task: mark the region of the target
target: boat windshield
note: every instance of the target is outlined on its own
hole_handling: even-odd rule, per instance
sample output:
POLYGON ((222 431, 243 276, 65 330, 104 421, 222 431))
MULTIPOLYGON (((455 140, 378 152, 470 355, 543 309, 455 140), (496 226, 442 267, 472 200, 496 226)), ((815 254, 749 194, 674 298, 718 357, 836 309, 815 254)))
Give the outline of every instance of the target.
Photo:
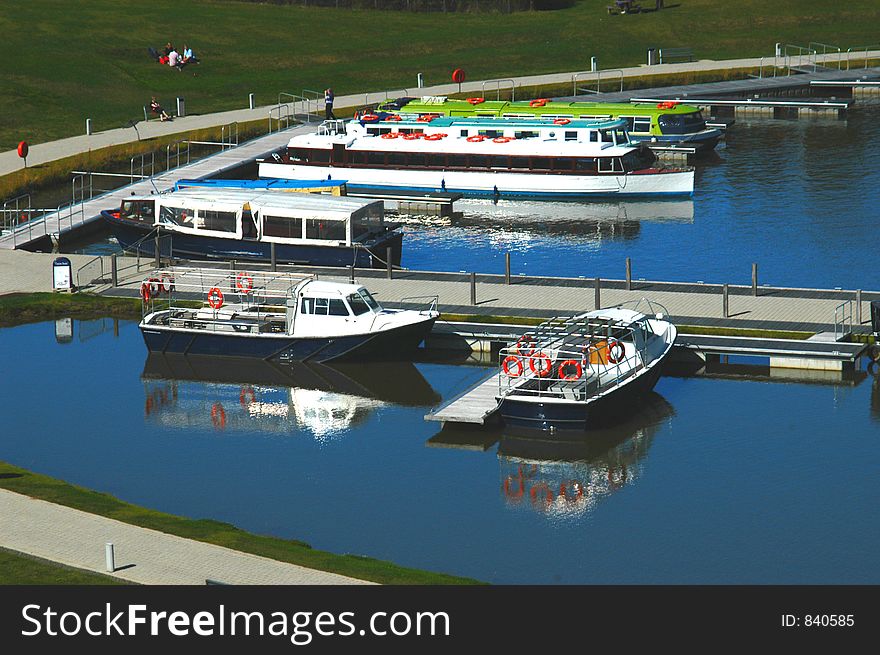
POLYGON ((122 218, 144 222, 152 223, 154 220, 154 212, 155 202, 152 200, 127 200, 123 201, 120 214, 122 218))
POLYGON ((699 132, 706 129, 705 121, 700 111, 683 114, 667 114, 658 116, 658 123, 662 134, 686 134, 695 132, 699 132))
POLYGON ((362 296, 358 293, 353 293, 347 297, 347 302, 352 312, 356 317, 370 311, 370 307, 362 296))
POLYGON ((360 289, 358 293, 371 310, 378 312, 382 311, 382 307, 373 297, 370 292, 364 289, 360 289))

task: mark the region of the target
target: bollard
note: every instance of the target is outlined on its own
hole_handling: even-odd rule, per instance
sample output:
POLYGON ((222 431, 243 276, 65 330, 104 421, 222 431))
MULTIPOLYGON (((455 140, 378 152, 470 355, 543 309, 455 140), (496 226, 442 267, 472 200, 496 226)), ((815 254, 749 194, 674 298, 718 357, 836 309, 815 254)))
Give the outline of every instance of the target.
POLYGON ((476 276, 475 272, 470 272, 470 305, 476 305, 476 276))
POLYGON ((729 318, 729 285, 724 283, 722 292, 723 294, 723 318, 729 318))
POLYGON ((597 277, 595 280, 594 295, 594 309, 601 309, 601 278, 597 277))
POLYGON ((114 544, 108 541, 105 545, 105 567, 107 572, 115 572, 115 561, 114 544))
POLYGON ((274 242, 270 242, 270 257, 271 271, 276 273, 277 269, 276 249, 276 245, 274 242))
POLYGON ((632 276, 632 271, 631 258, 627 257, 626 260, 626 284, 625 289, 628 291, 632 290, 632 284, 631 280, 632 276))
POLYGON ((392 252, 392 249, 389 245, 386 249, 386 265, 387 279, 392 279, 393 277, 392 252))
POLYGON ((598 68, 597 59, 597 57, 593 56, 591 58, 591 72, 597 72, 598 68))
POLYGON ((350 265, 348 266, 349 272, 349 282, 353 285, 355 281, 354 266, 355 265, 350 265))
POLYGON ((182 118, 186 116, 185 101, 183 97, 176 97, 176 111, 177 109, 176 118, 182 118))
POLYGON ((752 263, 752 292, 753 296, 758 297, 758 267, 757 263, 752 263))
POLYGON ((862 301, 862 290, 858 289, 856 292, 856 298, 855 305, 856 303, 855 319, 855 323, 860 326, 862 322, 862 313, 861 309, 862 301))
POLYGON ((249 93, 249 109, 251 110, 255 109, 255 97, 254 93, 249 93))
POLYGON ((417 88, 423 88, 424 86, 424 81, 423 74, 418 72, 417 77, 417 88))
POLYGON ((92 133, 92 123, 90 118, 86 119, 85 127, 85 131, 86 135, 91 135, 92 133))
POLYGON ((511 274, 510 257, 510 253, 506 251, 505 256, 505 283, 509 286, 511 283, 511 274))
POLYGON ((115 253, 111 255, 111 284, 114 288, 118 286, 118 271, 117 256, 115 253))

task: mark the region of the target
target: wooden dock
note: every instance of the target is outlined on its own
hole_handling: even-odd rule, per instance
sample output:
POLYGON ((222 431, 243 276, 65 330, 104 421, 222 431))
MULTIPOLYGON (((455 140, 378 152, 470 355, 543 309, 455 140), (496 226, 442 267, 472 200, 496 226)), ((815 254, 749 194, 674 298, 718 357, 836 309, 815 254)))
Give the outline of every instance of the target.
POLYGON ((493 415, 498 408, 499 404, 496 397, 499 389, 499 373, 494 370, 490 375, 425 416, 425 420, 441 422, 477 424, 484 425, 493 415))

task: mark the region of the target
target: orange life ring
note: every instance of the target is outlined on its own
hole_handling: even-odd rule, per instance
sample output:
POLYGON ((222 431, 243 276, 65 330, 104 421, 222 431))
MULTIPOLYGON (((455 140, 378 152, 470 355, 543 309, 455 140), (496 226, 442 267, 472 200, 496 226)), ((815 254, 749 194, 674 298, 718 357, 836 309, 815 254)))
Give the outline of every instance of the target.
POLYGON ((561 380, 566 381, 575 381, 581 378, 583 374, 583 367, 579 360, 569 359, 560 363, 558 367, 558 375, 561 380), (574 365, 575 370, 567 374, 565 369, 574 365))
POLYGON ((565 482, 560 483, 559 496, 570 502, 576 502, 583 497, 583 485, 579 482, 575 480, 570 480, 569 482, 570 486, 565 482), (568 493, 570 487, 574 492, 574 498, 570 497, 568 493))
POLYGON ((438 133, 433 133, 435 134, 429 134, 424 136, 425 141, 434 141, 439 140, 445 137, 447 135, 438 133))
POLYGON ((150 287, 151 296, 157 296, 162 287, 160 279, 156 277, 150 277, 147 281, 150 287))
POLYGON ((514 347, 514 351, 528 358, 534 351, 536 344, 534 337, 530 334, 526 333, 518 339, 514 347))
POLYGON ((361 121, 366 122, 376 122, 379 120, 379 116, 375 114, 369 113, 371 114, 364 114, 360 119, 361 121))
POLYGON ((226 422, 226 414, 222 404, 218 403, 214 403, 211 409, 211 420, 215 428, 220 429, 225 428, 226 422))
POLYGON ((546 105, 548 101, 546 98, 540 98, 538 99, 534 99, 529 102, 529 107, 542 107, 546 105))
POLYGON ((144 302, 148 302, 151 297, 151 288, 148 282, 143 282, 140 288, 140 295, 144 302))
POLYGON ((553 120, 553 124, 556 125, 565 125, 569 124, 572 120, 565 118, 558 118, 553 120))
POLYGON ((544 378, 550 375, 553 369, 552 361, 549 355, 539 351, 530 355, 529 367, 533 374, 541 378, 544 378), (544 362, 546 364, 536 365, 536 362, 544 362))
POLYGON ((398 115, 390 115, 385 118, 385 121, 391 121, 395 122, 400 121, 403 119, 398 115))
POLYGON ((381 135, 381 138, 386 139, 392 139, 396 138, 401 135, 399 134, 401 133, 393 132, 388 132, 381 135))
POLYGON ((404 133, 403 135, 403 139, 406 140, 416 140, 422 137, 424 135, 421 133, 416 132, 413 132, 409 133, 404 133))
POLYGON ((245 293, 249 293, 253 290, 254 286, 254 282, 252 276, 245 272, 239 272, 236 277, 236 287, 241 291, 245 293))
POLYGON ((515 478, 511 475, 508 475, 505 480, 503 487, 505 495, 510 498, 519 499, 524 495, 524 484, 523 477, 515 478), (516 489, 511 492, 511 482, 516 480, 518 479, 519 483, 516 489))
POLYGON ((609 362, 616 364, 623 360, 625 356, 625 349, 622 343, 616 339, 612 338, 608 340, 607 347, 607 358, 609 362), (614 349, 619 349, 619 354, 615 354, 614 349))
POLYGON ((214 309, 216 310, 222 307, 224 300, 223 293, 219 287, 212 287, 209 291, 207 295, 208 304, 214 309))
POLYGON ((481 103, 485 102, 485 99, 481 97, 473 97, 471 98, 467 98, 467 102, 473 105, 481 104, 481 103))
POLYGON ((494 144, 495 143, 505 143, 510 141, 514 139, 511 137, 504 136, 500 136, 493 139, 494 144))
POLYGON ((470 142, 481 142, 485 140, 485 135, 475 135, 467 137, 467 141, 470 142))
POLYGON ((239 400, 242 407, 247 408, 250 404, 255 402, 256 398, 254 389, 250 386, 242 387, 239 400))
POLYGON ((520 377, 524 372, 524 365, 521 359, 513 355, 506 356, 502 362, 502 369, 506 376, 513 378, 520 377), (511 370, 515 368, 515 371, 511 370))
POLYGON ((171 274, 167 273, 162 273, 160 283, 162 291, 169 294, 175 290, 175 282, 174 278, 171 274))
POLYGON ((417 122, 430 122, 434 120, 437 116, 434 114, 422 114, 424 115, 420 115, 417 119, 417 122))

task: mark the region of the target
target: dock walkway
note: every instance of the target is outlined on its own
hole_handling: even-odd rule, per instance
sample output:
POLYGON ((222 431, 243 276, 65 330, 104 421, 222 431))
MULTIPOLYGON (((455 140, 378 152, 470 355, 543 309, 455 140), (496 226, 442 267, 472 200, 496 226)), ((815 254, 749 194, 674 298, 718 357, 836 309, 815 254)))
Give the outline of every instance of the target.
POLYGON ((425 416, 426 420, 441 422, 483 424, 494 414, 498 407, 498 402, 496 398, 499 387, 499 373, 493 371, 493 373, 470 388, 456 396, 425 416))

